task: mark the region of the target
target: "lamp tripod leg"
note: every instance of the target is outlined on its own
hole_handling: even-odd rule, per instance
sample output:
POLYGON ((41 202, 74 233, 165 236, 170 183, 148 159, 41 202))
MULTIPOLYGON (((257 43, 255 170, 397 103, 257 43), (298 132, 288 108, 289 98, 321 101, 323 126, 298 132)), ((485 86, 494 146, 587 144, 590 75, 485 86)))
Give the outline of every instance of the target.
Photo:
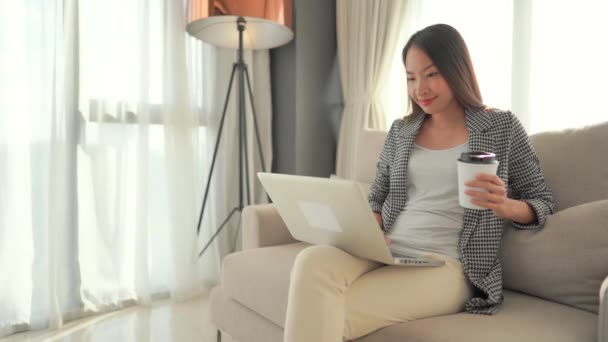
POLYGON ((239 212, 242 210, 237 207, 235 207, 230 213, 227 217, 222 224, 210 239, 205 246, 201 251, 199 254, 199 257, 208 249, 210 245, 218 234, 221 232, 224 227, 228 222, 234 213, 239 212))
MULTIPOLYGON (((247 136, 246 132, 247 132, 246 118, 245 113, 242 114, 243 136, 243 143, 241 147, 243 151, 244 159, 244 173, 246 194, 246 198, 245 202, 247 205, 251 203, 250 187, 249 178, 249 172, 248 151, 247 136)), ((242 204, 241 209, 242 209, 246 206, 242 204)))
POLYGON ((219 128, 214 149, 211 166, 207 180, 207 184, 205 189, 203 201, 200 212, 197 227, 197 235, 199 234, 202 222, 204 211, 208 197, 212 177, 215 165, 218 150, 220 141, 222 134, 229 101, 231 93, 232 85, 237 67, 236 62, 233 66, 228 87, 227 94, 225 100, 219 128))
POLYGON ((265 164, 265 160, 262 149, 261 144, 261 140, 259 135, 259 131, 256 116, 257 118, 252 90, 247 66, 245 64, 244 72, 246 77, 248 92, 251 104, 252 110, 252 116, 254 125, 254 129, 259 153, 262 171, 266 173, 265 164))
MULTIPOLYGON (((239 102, 240 132, 240 152, 239 154, 242 159, 243 167, 240 168, 242 172, 244 166, 244 174, 242 174, 240 180, 242 183, 244 178, 245 185, 245 201, 243 201, 241 196, 241 201, 239 205, 241 210, 245 207, 245 205, 250 203, 250 199, 249 166, 248 152, 247 129, 246 106, 245 89, 245 77, 246 65, 244 61, 240 61, 239 74, 239 102)), ((239 190, 242 195, 242 186, 239 190)))

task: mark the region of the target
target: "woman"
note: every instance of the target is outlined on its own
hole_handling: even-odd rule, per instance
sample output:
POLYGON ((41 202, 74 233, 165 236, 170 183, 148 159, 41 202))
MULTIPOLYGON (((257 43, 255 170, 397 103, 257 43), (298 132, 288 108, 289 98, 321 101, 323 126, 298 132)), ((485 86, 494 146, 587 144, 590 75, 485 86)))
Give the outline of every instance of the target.
POLYGON ((377 171, 368 200, 392 250, 397 252, 404 247, 415 248, 445 262, 444 266, 424 268, 389 266, 355 257, 331 246, 311 246, 298 255, 292 272, 285 331, 285 341, 338 341, 360 337, 383 327, 401 322, 463 311, 478 314, 495 314, 503 301, 500 260, 498 254, 504 219, 511 221, 517 227, 527 229, 540 228, 554 209, 551 194, 545 183, 538 159, 522 126, 512 113, 484 107, 466 44, 458 32, 448 25, 439 24, 428 27, 414 34, 402 50, 412 114, 394 122, 388 133, 377 167, 377 171), (458 205, 456 162, 461 152, 486 151, 495 153, 499 163, 497 174, 480 174, 466 186, 487 191, 466 190, 472 202, 486 210, 464 209, 458 205))

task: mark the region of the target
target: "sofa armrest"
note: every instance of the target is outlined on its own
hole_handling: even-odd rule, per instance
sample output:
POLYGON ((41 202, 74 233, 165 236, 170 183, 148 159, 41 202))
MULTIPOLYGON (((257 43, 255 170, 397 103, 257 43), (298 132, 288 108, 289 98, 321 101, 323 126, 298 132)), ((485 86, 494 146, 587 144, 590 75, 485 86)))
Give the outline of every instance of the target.
POLYGON ((242 246, 243 250, 248 249, 285 244, 297 242, 291 235, 273 204, 262 204, 260 205, 251 205, 244 208, 242 216, 242 246))
POLYGON ((600 289, 599 317, 598 322, 598 342, 608 342, 608 277, 606 277, 600 289))

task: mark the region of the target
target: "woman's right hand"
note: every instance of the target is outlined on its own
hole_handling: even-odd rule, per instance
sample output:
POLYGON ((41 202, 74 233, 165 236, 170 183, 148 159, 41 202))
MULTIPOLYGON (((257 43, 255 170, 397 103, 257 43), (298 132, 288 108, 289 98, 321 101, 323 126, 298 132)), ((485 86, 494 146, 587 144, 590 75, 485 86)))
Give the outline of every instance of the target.
POLYGON ((383 226, 382 215, 380 213, 374 212, 373 214, 378 224, 380 229, 382 230, 383 226))
POLYGON ((387 246, 390 246, 391 242, 390 238, 386 235, 384 235, 385 243, 386 241, 387 246))

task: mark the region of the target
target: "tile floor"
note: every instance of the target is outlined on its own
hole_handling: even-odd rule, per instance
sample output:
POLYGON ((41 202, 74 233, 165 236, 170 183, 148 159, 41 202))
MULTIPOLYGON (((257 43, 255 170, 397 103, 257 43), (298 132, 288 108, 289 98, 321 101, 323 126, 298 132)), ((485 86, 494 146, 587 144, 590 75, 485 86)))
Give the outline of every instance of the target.
MULTIPOLYGON (((166 301, 161 301, 149 307, 132 307, 119 311, 71 322, 59 331, 51 332, 31 332, 13 335, 4 339, 0 339, 1 342, 31 342, 35 341, 54 342, 216 342, 216 329, 212 325, 209 319, 209 312, 208 297, 204 296, 189 301, 172 304, 166 301)), ((224 335, 221 342, 233 342, 229 336, 224 335)))

